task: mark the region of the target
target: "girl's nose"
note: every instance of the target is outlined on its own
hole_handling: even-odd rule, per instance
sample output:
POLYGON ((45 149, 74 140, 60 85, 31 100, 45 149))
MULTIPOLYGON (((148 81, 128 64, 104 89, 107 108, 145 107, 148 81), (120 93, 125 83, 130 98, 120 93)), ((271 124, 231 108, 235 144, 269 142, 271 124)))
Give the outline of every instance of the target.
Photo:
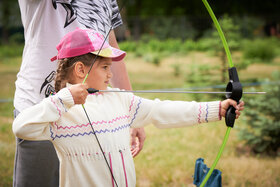
POLYGON ((108 78, 112 78, 113 76, 113 74, 111 70, 110 69, 107 75, 108 78))

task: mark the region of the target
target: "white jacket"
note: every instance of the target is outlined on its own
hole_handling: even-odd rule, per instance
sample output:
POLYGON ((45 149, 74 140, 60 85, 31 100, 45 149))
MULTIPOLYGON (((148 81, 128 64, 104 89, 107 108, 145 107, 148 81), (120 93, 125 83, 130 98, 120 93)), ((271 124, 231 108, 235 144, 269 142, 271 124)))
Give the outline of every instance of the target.
POLYGON ((60 186, 81 186, 85 187, 100 186, 114 186, 112 177, 103 157, 92 130, 91 125, 94 129, 103 149, 115 178, 118 186, 127 186, 131 187, 136 185, 136 178, 133 160, 130 149, 130 138, 129 127, 142 127, 147 124, 153 124, 159 128, 171 128, 188 126, 204 122, 216 121, 220 119, 219 113, 220 105, 220 101, 210 102, 203 102, 199 103, 195 102, 171 101, 150 100, 139 97, 129 93, 103 93, 88 95, 84 106, 91 121, 90 124, 81 105, 75 105, 71 94, 68 88, 64 88, 55 95, 46 98, 38 104, 26 109, 20 113, 14 121, 13 126, 13 131, 17 137, 28 140, 50 140, 54 144, 60 163, 60 186))

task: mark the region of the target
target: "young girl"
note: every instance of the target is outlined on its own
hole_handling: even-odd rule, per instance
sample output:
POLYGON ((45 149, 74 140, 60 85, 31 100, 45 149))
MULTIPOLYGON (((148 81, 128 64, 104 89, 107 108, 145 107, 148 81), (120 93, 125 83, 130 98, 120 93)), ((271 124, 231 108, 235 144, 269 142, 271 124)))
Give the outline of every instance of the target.
POLYGON ((243 108, 243 101, 238 106, 235 101, 229 100, 210 102, 191 102, 150 100, 139 97, 129 93, 119 93, 109 92, 88 94, 87 88, 94 88, 100 90, 113 90, 108 85, 112 74, 110 69, 112 64, 124 58, 125 52, 111 47, 106 41, 100 51, 104 38, 99 34, 87 29, 77 29, 65 36, 57 47, 59 53, 54 59, 59 59, 59 66, 57 71, 55 87, 57 93, 45 99, 41 102, 21 112, 13 123, 13 130, 17 137, 28 140, 50 140, 54 145, 60 161, 60 186, 136 186, 136 179, 133 159, 130 149, 130 139, 129 128, 142 127, 147 124, 153 124, 159 128, 168 128, 183 127, 208 122, 220 120, 229 106, 232 105, 236 108, 237 118, 243 108), (98 54, 98 59, 94 64, 89 74, 85 84, 82 84, 94 60, 96 54, 98 54), (108 164, 106 164, 103 154, 105 155, 108 164), (99 146, 99 142, 102 148, 102 152, 99 146))

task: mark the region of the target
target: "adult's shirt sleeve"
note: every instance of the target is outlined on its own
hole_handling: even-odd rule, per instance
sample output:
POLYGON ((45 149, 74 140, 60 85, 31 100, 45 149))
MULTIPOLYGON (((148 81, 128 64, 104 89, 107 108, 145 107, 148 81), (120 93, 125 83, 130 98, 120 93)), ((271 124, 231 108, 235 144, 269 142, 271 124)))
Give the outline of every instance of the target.
POLYGON ((111 23, 113 27, 112 28, 114 29, 123 24, 119 8, 118 3, 117 5, 117 0, 111 0, 112 12, 112 23, 111 23))
POLYGON ((71 93, 68 88, 63 88, 65 89, 60 90, 57 94, 44 99, 38 104, 30 107, 22 111, 15 119, 13 123, 13 131, 15 135, 19 138, 27 140, 51 140, 51 131, 50 133, 51 124, 60 119, 59 118, 73 106, 74 106, 74 101, 72 97, 71 93))

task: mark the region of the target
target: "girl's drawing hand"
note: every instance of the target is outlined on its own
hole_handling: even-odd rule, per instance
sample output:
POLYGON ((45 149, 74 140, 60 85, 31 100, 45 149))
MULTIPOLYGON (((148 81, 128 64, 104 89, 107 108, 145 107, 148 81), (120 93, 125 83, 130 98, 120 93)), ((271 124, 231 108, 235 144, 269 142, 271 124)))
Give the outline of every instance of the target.
POLYGON ((235 111, 236 115, 236 119, 238 119, 241 113, 239 112, 242 111, 244 108, 244 102, 242 101, 240 101, 238 105, 237 102, 231 99, 227 99, 221 102, 221 106, 220 115, 224 117, 225 117, 226 112, 229 107, 230 106, 232 106, 237 110, 235 111))
POLYGON ((81 84, 76 84, 71 86, 70 88, 69 86, 69 89, 71 93, 75 104, 84 104, 86 99, 88 95, 88 90, 87 92, 88 86, 89 85, 85 84, 79 83, 81 84))

